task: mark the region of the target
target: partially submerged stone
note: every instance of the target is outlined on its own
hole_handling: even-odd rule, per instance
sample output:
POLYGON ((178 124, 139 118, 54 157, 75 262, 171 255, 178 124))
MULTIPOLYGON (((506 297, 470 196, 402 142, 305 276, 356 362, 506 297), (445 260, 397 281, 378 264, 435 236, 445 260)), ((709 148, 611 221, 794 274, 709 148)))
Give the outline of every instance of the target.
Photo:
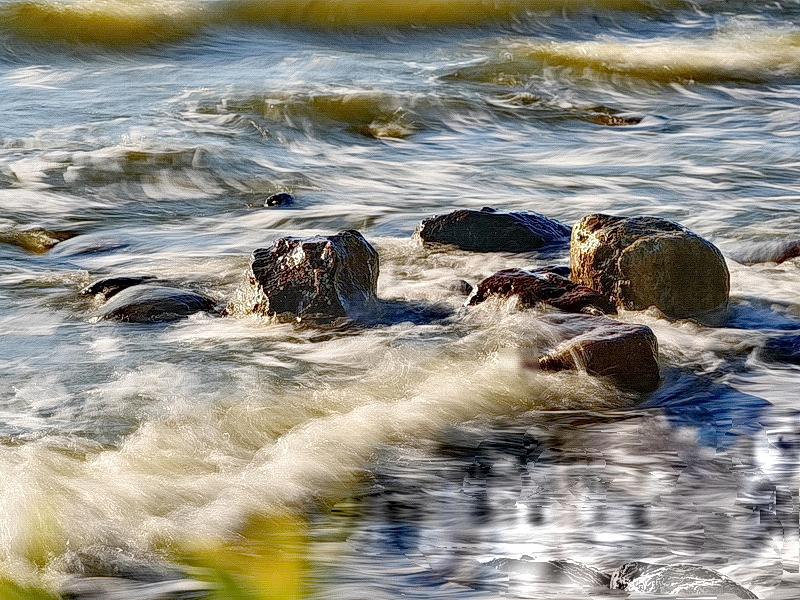
POLYGON ((12 227, 8 229, 0 229, 0 243, 5 243, 13 245, 28 251, 40 254, 45 253, 61 242, 75 236, 70 232, 57 232, 49 231, 39 228, 24 228, 12 227))
POLYGON ((469 305, 476 305, 492 297, 508 298, 516 296, 522 308, 532 308, 543 303, 568 312, 615 313, 615 308, 606 297, 591 288, 573 282, 562 275, 557 274, 554 269, 546 267, 542 269, 527 270, 515 268, 502 270, 479 282, 476 293, 469 300, 469 305))
POLYGON ((639 311, 654 305, 668 317, 681 318, 696 316, 726 307, 729 293, 729 273, 722 254, 713 244, 674 222, 652 217, 618 217, 600 214, 583 217, 573 228, 570 249, 571 280, 602 292, 619 308, 639 311))
POLYGON ((80 293, 83 295, 96 296, 100 296, 107 300, 121 291, 128 288, 155 280, 156 278, 151 275, 124 275, 120 276, 111 276, 98 279, 82 289, 80 293))
POLYGON ((570 228, 555 220, 534 212, 507 212, 489 208, 484 208, 479 211, 467 209, 457 210, 446 215, 436 216, 423 220, 418 227, 414 236, 423 242, 430 243, 452 244, 463 250, 487 252, 494 251, 522 252, 535 250, 557 242, 566 242, 570 234, 570 228))
POLYGON ((340 317, 357 318, 371 309, 377 298, 377 280, 379 272, 379 259, 376 251, 356 230, 348 230, 332 236, 319 236, 307 238, 288 237, 279 239, 269 248, 258 249, 253 252, 246 281, 228 307, 229 314, 252 314, 290 320, 330 321, 340 317))
POLYGON ((603 588, 608 590, 610 582, 610 576, 594 568, 579 562, 570 560, 560 560, 540 561, 520 559, 501 558, 488 561, 486 565, 532 583, 537 583, 563 585, 573 585, 583 589, 603 588))
POLYGON ((288 205, 294 203, 294 197, 290 194, 286 192, 280 192, 269 195, 264 201, 263 206, 267 207, 282 206, 288 205))
POLYGON ((539 368, 544 371, 580 370, 592 375, 608 378, 616 385, 623 389, 645 393, 656 389, 661 381, 657 359, 658 353, 657 338, 650 328, 643 325, 618 322, 610 319, 597 319, 594 327, 588 331, 561 344, 550 352, 539 358, 538 363, 539 368))
POLYGON ((186 317, 197 312, 210 311, 215 308, 215 301, 208 297, 192 291, 170 287, 149 285, 136 285, 120 291, 102 306, 97 313, 96 318, 106 320, 116 320, 134 323, 146 323, 171 321, 186 317))
POLYGON ((720 596, 750 599, 757 599, 756 595, 719 572, 697 565, 687 564, 659 565, 642 562, 630 562, 623 565, 612 574, 610 588, 643 593, 687 597, 709 596, 713 597, 720 596))
POLYGON ((796 257, 800 256, 800 240, 775 240, 773 241, 747 243, 745 247, 730 253, 730 258, 739 263, 750 266, 755 264, 768 262, 781 263, 796 257))

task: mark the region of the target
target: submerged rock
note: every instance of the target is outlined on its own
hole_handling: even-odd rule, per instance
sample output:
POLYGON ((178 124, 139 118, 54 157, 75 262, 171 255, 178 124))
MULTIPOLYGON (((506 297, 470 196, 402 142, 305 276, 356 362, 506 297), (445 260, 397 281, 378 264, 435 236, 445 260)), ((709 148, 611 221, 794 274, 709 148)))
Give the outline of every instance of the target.
POLYGON ((247 280, 228 307, 229 314, 252 314, 292 320, 330 321, 340 317, 356 318, 373 307, 377 299, 377 280, 379 272, 379 259, 376 251, 356 230, 348 230, 332 236, 319 236, 308 238, 280 238, 269 248, 256 249, 252 255, 247 280))
POLYGON ((658 352, 657 338, 648 326, 618 322, 610 319, 597 319, 594 328, 563 343, 552 351, 539 358, 538 363, 539 368, 544 371, 554 371, 578 369, 592 375, 609 378, 613 383, 621 388, 642 393, 651 392, 659 386, 660 374, 657 360, 658 352))
POLYGON ((781 263, 793 258, 800 256, 800 240, 777 240, 775 241, 748 243, 746 248, 741 249, 731 253, 730 256, 733 260, 741 264, 747 265, 751 265, 768 262, 781 263))
POLYGON ((640 311, 654 305, 668 317, 681 318, 695 316, 726 307, 729 293, 729 273, 722 254, 714 245, 678 224, 667 220, 650 217, 618 217, 600 214, 585 216, 573 227, 570 251, 571 280, 600 291, 620 308, 640 311))
POLYGON ((102 278, 93 282, 81 290, 81 295, 101 296, 107 300, 121 291, 125 289, 151 281, 155 280, 155 277, 150 275, 126 275, 122 276, 111 276, 102 278))
POLYGON ((605 296, 586 286, 575 283, 565 277, 554 272, 552 268, 546 267, 540 270, 525 270, 516 268, 501 270, 480 282, 475 293, 469 300, 468 305, 476 305, 493 296, 504 298, 517 297, 524 308, 532 308, 543 303, 568 312, 616 313, 615 307, 605 296))
POLYGON ((723 595, 747 599, 757 599, 756 595, 719 572, 701 566, 689 564, 658 565, 641 562, 631 562, 623 565, 612 574, 610 588, 644 593, 689 596, 714 596, 723 595))
POLYGON ((575 561, 567 560, 536 561, 530 560, 502 558, 492 560, 485 564, 500 571, 528 580, 532 583, 538 583, 564 585, 575 585, 581 588, 609 588, 610 582, 610 576, 592 567, 575 561))
POLYGON ((566 242, 570 234, 570 228, 557 221, 534 212, 506 212, 486 207, 479 211, 466 209, 455 211, 446 215, 436 216, 423 220, 415 232, 414 237, 426 242, 452 244, 463 250, 478 251, 499 251, 520 252, 531 251, 556 242, 566 242))
POLYGON ((126 322, 137 323, 165 322, 179 319, 201 311, 212 311, 215 307, 215 300, 192 291, 169 287, 148 285, 135 285, 118 292, 98 310, 96 318, 106 320, 117 320, 126 322))
POLYGON ((269 195, 265 200, 263 205, 266 207, 282 206, 294 203, 294 197, 290 194, 286 192, 279 192, 269 195))

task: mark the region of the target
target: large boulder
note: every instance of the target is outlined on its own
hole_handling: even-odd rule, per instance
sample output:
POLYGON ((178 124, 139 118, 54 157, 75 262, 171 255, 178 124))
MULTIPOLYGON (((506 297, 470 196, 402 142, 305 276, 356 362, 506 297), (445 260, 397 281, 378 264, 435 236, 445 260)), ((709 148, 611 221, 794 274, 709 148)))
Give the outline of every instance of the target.
POLYGON ((330 321, 340 317, 357 318, 372 309, 377 300, 377 282, 379 271, 379 259, 376 251, 356 230, 349 230, 330 236, 318 236, 307 238, 288 237, 279 239, 269 248, 256 249, 252 254, 247 279, 228 307, 228 314, 252 314, 276 318, 283 321, 298 320, 321 322, 330 321))
POLYGON ((463 250, 487 252, 494 251, 522 252, 535 250, 557 242, 565 242, 569 239, 570 228, 557 221, 534 212, 506 212, 487 207, 480 210, 461 209, 445 215, 435 216, 422 221, 415 232, 414 237, 425 243, 432 243, 452 244, 463 250))
POLYGON ((499 271, 480 282, 476 291, 467 303, 474 306, 492 297, 508 298, 516 296, 522 308, 533 308, 540 304, 546 304, 567 312, 616 313, 615 307, 605 296, 590 288, 573 282, 549 268, 529 270, 514 268, 499 271))
POLYGON ((581 370, 591 375, 609 378, 618 387, 628 390, 646 393, 656 389, 661 381, 657 359, 658 351, 657 338, 650 328, 644 325, 624 323, 604 318, 597 318, 586 322, 592 327, 587 331, 564 342, 550 352, 540 357, 537 365, 542 371, 581 370))
POLYGON ((719 572, 697 565, 688 564, 660 565, 641 562, 631 562, 623 565, 612 574, 610 587, 636 593, 689 597, 715 597, 720 596, 757 600, 758 596, 719 572))
POLYGON ((722 254, 715 246, 677 223, 654 217, 619 217, 601 214, 585 216, 573 227, 570 250, 571 280, 600 291, 620 308, 639 311, 654 305, 669 317, 680 318, 696 316, 726 307, 729 293, 729 273, 722 254))
POLYGON ((188 290, 164 286, 148 285, 134 285, 118 292, 100 308, 95 319, 110 320, 116 320, 134 323, 147 323, 171 321, 186 317, 197 312, 211 311, 215 308, 216 302, 207 296, 188 290))

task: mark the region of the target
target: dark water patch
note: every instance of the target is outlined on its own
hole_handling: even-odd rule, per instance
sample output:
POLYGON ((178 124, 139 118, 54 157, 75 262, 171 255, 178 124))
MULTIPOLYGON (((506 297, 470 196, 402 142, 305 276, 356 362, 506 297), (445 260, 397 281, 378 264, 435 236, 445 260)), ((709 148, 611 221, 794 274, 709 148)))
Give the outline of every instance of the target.
POLYGON ((718 324, 737 329, 768 330, 791 330, 800 329, 800 319, 792 314, 791 310, 796 304, 773 299, 768 299, 756 297, 739 297, 731 300, 726 311, 719 316, 718 324))
POLYGON ((662 368, 663 383, 660 388, 641 404, 640 408, 661 408, 674 426, 692 426, 698 430, 698 440, 702 445, 723 449, 736 442, 737 436, 751 434, 760 428, 760 420, 771 405, 768 401, 756 396, 741 392, 727 385, 716 382, 713 378, 690 374, 673 369, 662 368))

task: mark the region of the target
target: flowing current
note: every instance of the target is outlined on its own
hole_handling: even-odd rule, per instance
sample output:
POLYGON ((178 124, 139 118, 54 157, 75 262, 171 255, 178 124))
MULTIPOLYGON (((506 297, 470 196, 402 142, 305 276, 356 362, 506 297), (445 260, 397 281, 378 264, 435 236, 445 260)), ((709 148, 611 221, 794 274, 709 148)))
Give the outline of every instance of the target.
POLYGON ((800 332, 800 258, 779 262, 768 252, 800 237, 800 2, 625 0, 337 0, 103 1, 0 0, 0 493, 0 598, 94 598, 535 598, 638 597, 633 592, 592 590, 519 572, 523 566, 569 559, 609 574, 625 562, 690 563, 722 573, 762 599, 797 598, 800 458, 800 366, 763 352, 773 340, 800 332), (591 213, 670 218, 715 243, 728 258, 732 300, 720 326, 669 320, 651 311, 623 313, 622 320, 649 325, 658 337, 662 384, 654 394, 634 397, 584 373, 532 373, 520 367, 520 351, 547 347, 558 336, 542 312, 500 302, 465 308, 461 280, 474 284, 502 268, 566 264, 568 255, 475 253, 420 245, 411 236, 420 219, 454 210, 486 207, 539 212, 569 225, 591 213), (400 307, 386 323, 370 327, 312 328, 252 317, 199 314, 172 323, 141 324, 96 320, 97 304, 79 292, 92 281, 110 275, 145 275, 209 295, 222 305, 236 293, 252 251, 285 236, 329 234, 358 229, 380 254, 379 297, 400 307), (282 191, 296 198, 289 206, 265 206, 265 198, 282 191))

